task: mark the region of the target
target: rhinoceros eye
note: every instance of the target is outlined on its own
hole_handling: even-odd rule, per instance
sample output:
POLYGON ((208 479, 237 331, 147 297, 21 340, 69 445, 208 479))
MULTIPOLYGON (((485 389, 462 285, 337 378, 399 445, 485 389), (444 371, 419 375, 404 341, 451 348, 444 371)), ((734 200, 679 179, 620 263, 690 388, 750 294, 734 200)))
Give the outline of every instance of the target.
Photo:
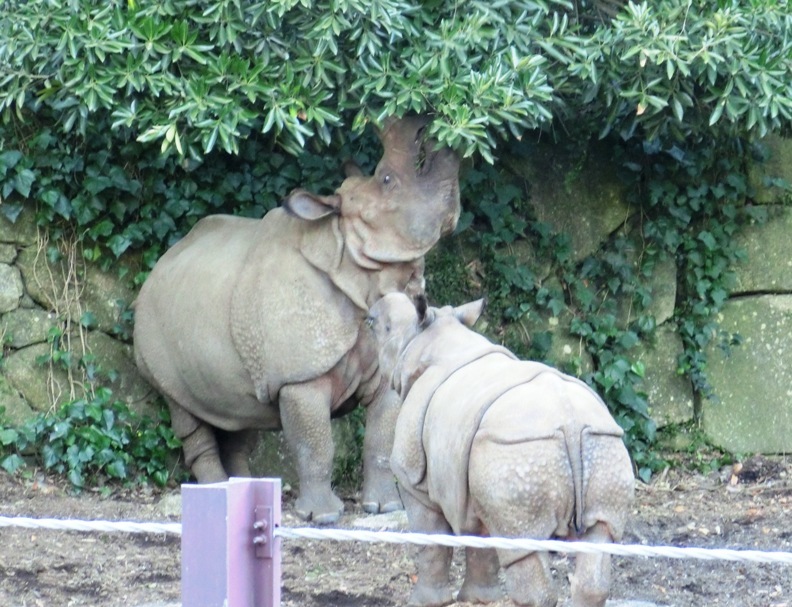
POLYGON ((372 316, 368 316, 365 320, 365 324, 368 328, 372 328, 374 324, 375 320, 372 316))
POLYGON ((391 181, 391 176, 389 175, 385 175, 382 180, 383 182, 383 184, 388 185, 391 181))

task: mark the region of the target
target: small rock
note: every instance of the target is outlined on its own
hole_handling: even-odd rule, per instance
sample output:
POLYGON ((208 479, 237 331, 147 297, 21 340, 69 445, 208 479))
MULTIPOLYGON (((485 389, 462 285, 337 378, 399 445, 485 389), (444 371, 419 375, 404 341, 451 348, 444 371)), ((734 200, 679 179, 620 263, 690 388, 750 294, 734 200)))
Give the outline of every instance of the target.
POLYGON ((355 520, 351 523, 352 527, 378 531, 399 531, 407 528, 407 516, 405 510, 401 510, 388 513, 366 516, 355 520))
POLYGON ((155 511, 161 516, 171 518, 180 518, 182 513, 182 496, 178 493, 173 493, 163 496, 155 506, 155 511))

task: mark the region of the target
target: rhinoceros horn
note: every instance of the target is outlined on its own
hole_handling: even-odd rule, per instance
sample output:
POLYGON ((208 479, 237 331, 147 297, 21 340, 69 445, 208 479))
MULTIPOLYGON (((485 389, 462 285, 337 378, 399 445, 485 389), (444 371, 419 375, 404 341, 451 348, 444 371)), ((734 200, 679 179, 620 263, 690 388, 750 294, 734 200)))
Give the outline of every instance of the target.
POLYGON ((428 115, 416 115, 397 119, 393 117, 386 119, 382 129, 377 131, 378 136, 383 145, 384 151, 383 159, 387 159, 388 163, 400 172, 406 173, 416 170, 418 161, 422 159, 425 128, 432 121, 428 115))
POLYGON ((361 265, 413 261, 425 255, 440 238, 454 229, 460 214, 458 177, 459 161, 456 155, 450 148, 438 146, 436 141, 425 137, 425 130, 431 119, 427 116, 410 115, 402 118, 386 120, 379 135, 385 151, 373 175, 365 185, 359 182, 344 184, 338 193, 342 196, 341 214, 344 219, 348 248, 361 265))

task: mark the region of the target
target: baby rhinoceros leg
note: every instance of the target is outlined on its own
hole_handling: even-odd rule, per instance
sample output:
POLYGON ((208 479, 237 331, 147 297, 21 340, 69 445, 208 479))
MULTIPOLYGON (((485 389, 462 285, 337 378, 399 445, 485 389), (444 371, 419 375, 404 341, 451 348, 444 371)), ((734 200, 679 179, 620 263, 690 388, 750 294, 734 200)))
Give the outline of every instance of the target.
MULTIPOLYGON (((571 516, 574 500, 573 487, 565 444, 555 438, 511 443, 494 442, 481 433, 474 441, 469 463, 469 487, 475 510, 493 537, 522 537, 545 539, 552 537, 561 524, 571 516)), ((499 550, 498 555, 505 572, 507 593, 516 604, 529 607, 556 607, 558 600, 558 593, 551 575, 547 553, 506 550, 499 550)))
MULTIPOLYGON (((425 546, 419 550, 416 561, 417 571, 417 581, 412 590, 408 605, 416 607, 440 607, 453 603, 453 596, 449 573, 454 549, 440 546, 425 546)), ((404 492, 404 504, 407 514, 411 531, 421 533, 451 534, 451 528, 442 513, 428 508, 408 493, 404 492)))
MULTIPOLYGON (((581 539, 590 542, 613 542, 621 539, 633 500, 634 484, 631 461, 620 437, 584 433, 582 442, 583 458, 586 463, 588 481, 585 489, 583 525, 585 529, 581 539)), ((611 579, 611 568, 610 555, 604 554, 581 554, 576 557, 575 573, 571 578, 572 607, 603 607, 608 596, 611 579)))
MULTIPOLYGON (((578 554, 576 558, 574 575, 570 576, 572 600, 571 607, 604 607, 608 597, 611 580, 611 568, 610 555, 602 553, 598 554, 578 554)), ((586 531, 581 539, 588 542, 611 542, 612 538, 606 525, 602 523, 598 523, 586 531)))
POLYGON ((498 573, 500 566, 496 549, 486 549, 466 548, 466 566, 464 582, 458 596, 458 602, 487 603, 497 601, 503 597, 498 577, 498 573))

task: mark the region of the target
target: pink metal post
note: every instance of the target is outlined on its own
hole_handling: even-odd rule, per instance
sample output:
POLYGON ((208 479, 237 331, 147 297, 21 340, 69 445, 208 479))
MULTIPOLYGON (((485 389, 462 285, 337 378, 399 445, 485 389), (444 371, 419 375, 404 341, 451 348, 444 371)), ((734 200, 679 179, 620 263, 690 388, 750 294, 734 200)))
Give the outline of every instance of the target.
POLYGON ((232 478, 227 482, 208 485, 182 485, 182 607, 279 607, 281 576, 280 538, 273 538, 273 530, 281 521, 281 479, 250 479, 232 478))

